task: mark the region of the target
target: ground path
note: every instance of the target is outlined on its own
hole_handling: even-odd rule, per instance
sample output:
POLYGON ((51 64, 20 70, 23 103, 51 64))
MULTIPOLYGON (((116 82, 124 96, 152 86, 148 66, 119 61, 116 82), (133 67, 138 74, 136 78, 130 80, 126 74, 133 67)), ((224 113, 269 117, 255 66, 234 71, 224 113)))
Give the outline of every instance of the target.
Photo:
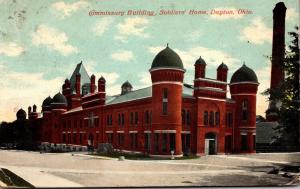
POLYGON ((97 186, 215 186, 230 186, 283 185, 290 182, 291 178, 286 178, 279 175, 267 174, 267 172, 278 166, 285 164, 295 164, 300 163, 300 153, 293 153, 242 155, 225 155, 207 156, 195 159, 179 160, 131 160, 119 161, 115 159, 108 160, 82 154, 62 153, 57 154, 17 151, 12 151, 0 150, 0 167, 9 169, 30 183, 37 187, 77 187, 86 186, 90 187, 97 186))

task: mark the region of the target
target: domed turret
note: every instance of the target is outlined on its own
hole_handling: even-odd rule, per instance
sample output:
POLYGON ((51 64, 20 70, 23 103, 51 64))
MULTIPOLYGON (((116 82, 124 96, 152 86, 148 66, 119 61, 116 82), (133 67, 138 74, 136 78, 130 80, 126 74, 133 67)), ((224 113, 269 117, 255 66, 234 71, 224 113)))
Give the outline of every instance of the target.
POLYGON ((230 83, 247 82, 251 82, 258 83, 258 80, 256 75, 255 72, 244 64, 242 64, 244 65, 240 68, 232 75, 230 83))
POLYGON ((131 84, 127 81, 123 83, 121 87, 121 95, 125 94, 132 91, 132 87, 133 88, 131 84))
POLYGON ((17 120, 25 120, 26 118, 26 114, 25 110, 23 110, 22 108, 18 110, 16 114, 17 120))
POLYGON ((155 57, 152 63, 151 69, 160 68, 175 68, 184 70, 183 64, 181 59, 177 53, 167 46, 164 50, 160 51, 155 57))
POLYGON ((194 65, 195 67, 195 79, 200 78, 205 78, 205 74, 206 62, 202 58, 200 55, 199 59, 197 59, 194 65))
POLYGON ((53 97, 52 104, 67 104, 67 100, 64 95, 63 96, 60 92, 58 93, 53 97))
POLYGON ((204 62, 204 58, 203 60, 201 56, 200 55, 199 59, 196 60, 195 64, 200 64, 207 65, 205 61, 204 62))
POLYGON ((52 98, 49 96, 43 101, 42 106, 42 107, 46 107, 50 106, 52 102, 52 98))
POLYGON ((254 153, 255 151, 255 142, 254 140, 256 132, 256 98, 258 86, 259 85, 257 77, 254 71, 247 67, 245 64, 240 68, 232 75, 230 83, 230 91, 232 99, 235 101, 236 111, 235 109, 236 124, 237 126, 235 130, 235 139, 240 142, 237 143, 236 150, 241 152, 254 153))
POLYGON ((218 67, 217 70, 221 69, 228 70, 228 68, 226 64, 225 65, 223 61, 218 67))
MULTIPOLYGON (((182 100, 183 82, 185 69, 184 69, 182 61, 176 52, 175 52, 167 46, 167 47, 158 53, 153 60, 153 62, 150 70, 152 85, 152 105, 153 109, 152 120, 152 126, 153 130, 166 130, 168 137, 172 139, 174 145, 170 146, 170 150, 174 150, 174 155, 182 155, 181 137, 182 125, 181 115, 182 107, 182 100), (176 133, 168 133, 168 130, 172 130, 176 133)), ((155 151, 154 146, 150 151, 155 154, 156 150, 155 151)), ((165 154, 169 154, 171 152, 162 152, 165 154)))
POLYGON ((222 62, 218 67, 217 70, 217 80, 218 80, 222 81, 227 82, 227 75, 228 69, 227 65, 222 62))

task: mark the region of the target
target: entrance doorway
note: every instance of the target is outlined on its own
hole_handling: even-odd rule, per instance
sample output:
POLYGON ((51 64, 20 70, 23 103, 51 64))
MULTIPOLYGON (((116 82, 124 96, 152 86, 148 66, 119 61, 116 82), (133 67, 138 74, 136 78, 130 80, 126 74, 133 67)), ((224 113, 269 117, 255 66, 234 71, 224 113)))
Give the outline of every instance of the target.
POLYGON ((94 142, 93 140, 93 136, 90 132, 88 139, 88 144, 89 146, 93 146, 94 142))
POLYGON ((207 133, 205 136, 205 154, 208 155, 212 155, 216 154, 217 151, 217 147, 216 136, 214 133, 207 133))

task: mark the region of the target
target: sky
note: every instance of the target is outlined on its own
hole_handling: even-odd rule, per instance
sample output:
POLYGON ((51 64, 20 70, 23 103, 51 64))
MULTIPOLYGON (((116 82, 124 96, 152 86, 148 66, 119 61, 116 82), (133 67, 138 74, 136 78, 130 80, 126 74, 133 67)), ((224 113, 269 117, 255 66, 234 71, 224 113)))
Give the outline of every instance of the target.
MULTIPOLYGON (((61 90, 61 86, 66 78, 70 78, 77 64, 82 61, 89 74, 95 74, 97 80, 102 74, 107 82, 107 95, 120 94, 122 84, 127 80, 137 89, 151 85, 149 70, 156 54, 168 44, 182 59, 186 72, 184 78, 185 83, 193 84, 194 70, 194 62, 201 56, 207 63, 206 77, 215 78, 217 66, 223 62, 229 66, 228 83, 234 72, 244 63, 256 72, 260 84, 257 99, 257 114, 264 115, 267 108, 267 98, 259 94, 270 86, 270 59, 272 47, 272 11, 278 0, 200 0, 189 0, 185 1, 175 0, 70 0, 66 1, 60 0, 42 0, 38 1, 30 0, 0 0, 0 121, 11 121, 16 119, 15 114, 21 108, 27 111, 27 107, 36 104, 40 112, 43 100, 50 95, 52 97, 61 90), (95 11, 125 12, 129 10, 153 11, 157 14, 153 16, 141 15, 102 15, 90 16, 95 11), (184 15, 159 15, 160 10, 167 10, 186 11, 184 15), (211 14, 211 10, 232 10, 235 15, 227 15, 211 14), (207 11, 207 14, 191 15, 187 13, 191 10, 207 11), (249 14, 236 14, 239 9, 248 10, 249 14)), ((298 8, 298 0, 284 0, 287 9, 286 24, 286 44, 288 45, 291 40, 287 34, 288 31, 294 31, 294 26, 299 23, 298 8)))

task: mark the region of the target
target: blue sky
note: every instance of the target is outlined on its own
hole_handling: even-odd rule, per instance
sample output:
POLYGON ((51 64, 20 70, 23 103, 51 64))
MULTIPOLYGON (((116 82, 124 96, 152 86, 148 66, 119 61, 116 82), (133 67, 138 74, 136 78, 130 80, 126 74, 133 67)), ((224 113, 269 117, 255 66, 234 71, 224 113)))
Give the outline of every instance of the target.
MULTIPOLYGON (((228 1, 214 0, 192 0, 184 1, 176 0, 102 0, 92 1, 78 0, 66 1, 0 0, 0 99, 0 121, 5 120, 9 121, 14 120, 16 111, 21 107, 26 110, 29 105, 37 104, 39 112, 42 101, 49 95, 52 96, 61 90, 61 86, 65 78, 69 78, 78 63, 82 60, 90 75, 94 73, 97 79, 102 75, 107 79, 107 94, 120 94, 120 86, 124 81, 129 80, 135 89, 151 85, 150 76, 148 72, 155 55, 169 43, 170 47, 176 51, 182 59, 187 70, 184 82, 192 84, 194 73, 194 62, 200 55, 207 61, 207 77, 215 78, 217 66, 223 61, 229 66, 228 82, 233 72, 241 66, 243 62, 256 71, 260 84, 259 93, 269 86, 270 70, 270 61, 266 56, 271 56, 272 42, 272 9, 279 0, 232 0, 228 1), (146 10, 158 12, 163 9, 168 10, 216 10, 231 10, 246 9, 252 11, 252 14, 226 16, 212 15, 186 15, 126 16, 89 16, 90 10, 106 11, 146 10)), ((298 11, 298 1, 294 0, 283 1, 287 7, 286 31, 292 31, 294 26, 299 22, 298 11)), ((267 105, 265 97, 258 94, 257 113, 263 115, 267 105)), ((286 44, 291 40, 287 36, 286 44)))

